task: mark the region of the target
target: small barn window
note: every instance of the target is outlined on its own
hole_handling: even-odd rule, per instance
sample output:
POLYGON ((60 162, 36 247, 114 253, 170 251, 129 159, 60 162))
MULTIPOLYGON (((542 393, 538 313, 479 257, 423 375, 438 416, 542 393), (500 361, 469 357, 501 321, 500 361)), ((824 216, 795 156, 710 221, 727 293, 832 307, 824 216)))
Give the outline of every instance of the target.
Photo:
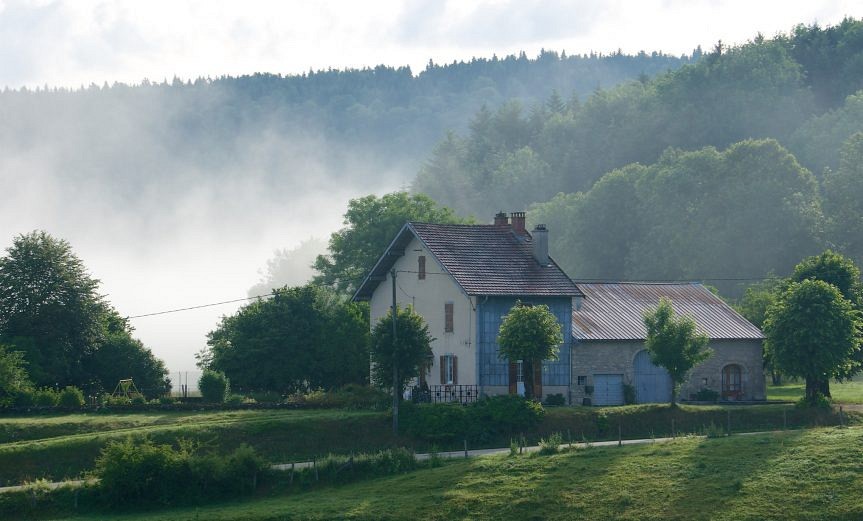
POLYGON ((577 377, 577 385, 582 386, 586 385, 586 381, 587 377, 585 376, 580 376, 582 375, 578 376, 577 377))
POLYGON ((426 257, 421 254, 418 258, 418 280, 422 280, 426 279, 426 257))
POLYGON ((453 306, 454 306, 452 302, 447 302, 444 309, 445 315, 445 332, 450 333, 454 331, 453 306))

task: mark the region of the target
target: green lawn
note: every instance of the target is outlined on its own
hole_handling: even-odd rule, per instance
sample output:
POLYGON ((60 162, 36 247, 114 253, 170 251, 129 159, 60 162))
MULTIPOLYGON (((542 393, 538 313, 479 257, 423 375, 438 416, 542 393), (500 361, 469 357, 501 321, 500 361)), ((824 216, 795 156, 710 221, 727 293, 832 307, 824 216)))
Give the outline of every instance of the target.
MULTIPOLYGON (((772 434, 712 439, 684 438, 670 444, 584 449, 552 456, 491 457, 448 463, 442 467, 342 486, 266 497, 239 502, 109 517, 127 521, 207 519, 211 521, 230 520, 261 521, 292 519, 416 519, 439 520, 461 519, 688 520, 860 520, 863 514, 863 428, 827 428, 772 434)), ((73 518, 79 521, 105 518, 101 516, 73 518)))
MULTIPOLYGON (((831 382, 830 387, 831 395, 835 402, 842 404, 863 404, 863 379, 856 379, 852 381, 841 382, 831 382)), ((767 392, 767 396, 768 400, 789 400, 796 401, 803 397, 805 389, 804 381, 797 382, 785 383, 779 386, 768 385, 767 392)))

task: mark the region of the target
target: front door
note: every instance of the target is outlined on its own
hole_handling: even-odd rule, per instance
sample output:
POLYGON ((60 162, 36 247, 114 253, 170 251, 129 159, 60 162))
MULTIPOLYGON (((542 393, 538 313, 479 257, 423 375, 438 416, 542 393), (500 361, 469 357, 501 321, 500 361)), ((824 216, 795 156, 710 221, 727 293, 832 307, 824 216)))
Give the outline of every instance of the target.
POLYGON ((651 360, 649 354, 645 349, 636 354, 634 362, 634 367, 636 390, 636 399, 637 403, 665 403, 671 400, 672 385, 670 376, 664 368, 654 365, 651 360))

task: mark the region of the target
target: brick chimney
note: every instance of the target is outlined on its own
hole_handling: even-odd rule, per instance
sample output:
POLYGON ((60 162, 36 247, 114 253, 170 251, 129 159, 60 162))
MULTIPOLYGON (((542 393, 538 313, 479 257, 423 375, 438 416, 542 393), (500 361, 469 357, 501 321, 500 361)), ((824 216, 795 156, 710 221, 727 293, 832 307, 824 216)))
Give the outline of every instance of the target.
POLYGON ((509 220, 507 214, 504 212, 498 212, 494 218, 494 225, 497 227, 509 227, 509 220))
POLYGON ((516 234, 521 235, 526 235, 526 231, 525 212, 511 212, 511 222, 513 230, 516 234))
POLYGON ((540 265, 545 266, 549 265, 548 244, 548 231, 545 224, 537 224, 532 232, 533 256, 540 265))

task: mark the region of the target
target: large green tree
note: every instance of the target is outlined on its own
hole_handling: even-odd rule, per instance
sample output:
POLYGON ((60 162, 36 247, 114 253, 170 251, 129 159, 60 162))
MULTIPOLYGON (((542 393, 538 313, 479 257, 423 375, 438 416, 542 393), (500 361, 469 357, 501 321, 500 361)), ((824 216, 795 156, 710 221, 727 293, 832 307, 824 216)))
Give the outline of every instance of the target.
MULTIPOLYGON (((829 171, 825 173, 824 186, 824 208, 829 217, 828 224, 829 235, 833 243, 859 263, 863 263, 863 131, 854 134, 842 145, 839 167, 835 172, 829 171)), ((858 128, 863 129, 863 91, 861 91, 859 105, 858 128)))
POLYGON ((497 339, 499 346, 499 356, 512 362, 522 360, 525 388, 525 398, 541 400, 541 396, 535 396, 537 369, 543 360, 556 360, 560 345, 563 341, 561 327, 555 316, 546 305, 528 305, 518 302, 507 314, 502 321, 497 339))
POLYGON ((97 348, 100 337, 103 300, 97 291, 99 281, 92 277, 66 241, 54 238, 43 230, 14 237, 12 245, 0 260, 0 341, 12 344, 24 354, 31 377, 36 385, 82 385, 89 380, 85 367, 86 360, 97 348))
POLYGON ((764 325, 767 348, 783 373, 804 378, 806 382, 806 399, 814 401, 818 395, 830 396, 829 379, 848 377, 860 368, 856 355, 860 348, 860 315, 837 287, 822 280, 807 279, 800 282, 792 282, 779 299, 769 310, 764 325))
POLYGON ((644 321, 647 331, 645 346, 653 363, 666 369, 672 380, 671 406, 676 407, 676 398, 680 387, 686 380, 692 368, 709 358, 713 352, 707 347, 709 340, 705 334, 697 332, 695 320, 686 316, 676 316, 670 300, 662 297, 656 309, 645 313, 644 321))
POLYGON ((861 273, 859 269, 851 259, 831 250, 827 250, 819 255, 808 257, 795 266, 791 279, 795 282, 801 282, 805 280, 821 280, 836 287, 842 295, 846 299, 858 310, 863 309, 863 283, 861 283, 861 273))
POLYGON ((367 306, 348 302, 331 290, 311 285, 273 290, 272 297, 255 300, 230 316, 223 317, 218 327, 208 334, 208 350, 198 357, 203 368, 224 372, 230 380, 233 389, 244 392, 255 391, 272 391, 288 393, 319 388, 332 389, 351 383, 365 383, 368 377, 368 321, 366 317, 367 306))
POLYGON ((402 397, 408 381, 419 376, 421 372, 431 364, 433 355, 431 347, 432 338, 427 325, 419 314, 414 312, 412 306, 401 308, 397 306, 396 321, 396 337, 393 339, 392 309, 376 323, 372 332, 370 345, 373 383, 380 388, 392 390, 396 385, 397 396, 402 397), (397 381, 393 381, 393 366, 397 367, 397 381))
POLYGON ((331 235, 328 254, 318 256, 314 267, 321 274, 314 278, 314 283, 331 285, 341 291, 350 291, 357 287, 391 241, 406 222, 413 221, 440 223, 459 223, 467 221, 456 216, 450 209, 442 207, 425 195, 396 192, 379 197, 372 195, 350 201, 344 217, 345 227, 331 235))

